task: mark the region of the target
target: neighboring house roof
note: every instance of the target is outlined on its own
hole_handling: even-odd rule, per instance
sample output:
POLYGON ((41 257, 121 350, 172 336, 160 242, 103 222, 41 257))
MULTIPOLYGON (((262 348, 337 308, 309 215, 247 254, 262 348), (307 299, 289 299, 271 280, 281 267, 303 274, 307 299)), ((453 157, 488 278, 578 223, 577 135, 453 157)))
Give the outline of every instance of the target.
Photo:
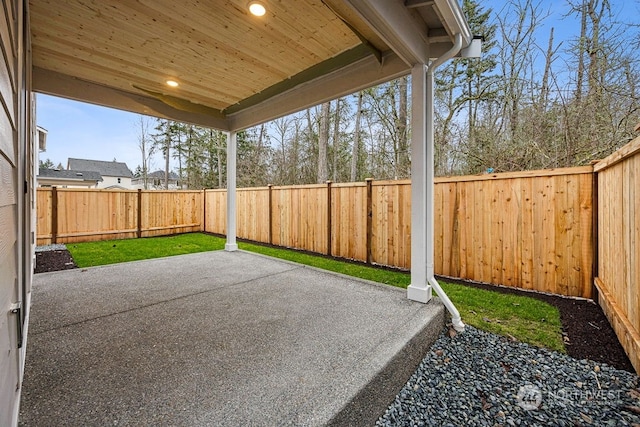
POLYGON ((91 160, 85 159, 69 158, 67 168, 73 170, 81 170, 99 172, 102 176, 119 177, 132 178, 132 173, 124 162, 109 161, 91 160))
MULTIPOLYGON (((147 181, 158 179, 164 181, 165 175, 164 171, 159 170, 147 174, 147 181)), ((179 177, 175 172, 169 172, 169 181, 178 181, 179 177)), ((143 176, 133 177, 132 183, 136 183, 143 182, 144 180, 143 176)))
POLYGON ((103 181, 101 174, 97 172, 91 171, 73 170, 57 169, 53 169, 39 168, 38 179, 49 178, 61 180, 80 181, 95 181, 93 182, 103 181))
MULTIPOLYGON (((165 177, 165 172, 161 170, 158 170, 147 174, 148 179, 149 178, 159 178, 164 179, 165 177)), ((175 173, 173 172, 169 172, 168 177, 171 180, 178 180, 179 176, 175 173)))

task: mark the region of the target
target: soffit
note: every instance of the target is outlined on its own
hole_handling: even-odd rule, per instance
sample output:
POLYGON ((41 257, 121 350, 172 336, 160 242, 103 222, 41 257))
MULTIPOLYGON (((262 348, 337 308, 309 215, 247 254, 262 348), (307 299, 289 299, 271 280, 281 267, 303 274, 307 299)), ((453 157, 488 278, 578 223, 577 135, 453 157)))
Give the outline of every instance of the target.
POLYGON ((408 7, 402 1, 280 0, 264 1, 268 13, 260 18, 248 13, 247 0, 30 0, 30 20, 34 85, 37 91, 142 113, 229 129, 255 124, 407 73, 413 60, 392 44, 403 43, 387 36, 388 30, 378 28, 367 11, 370 5, 399 13, 392 25, 399 27, 402 19, 418 32, 416 40, 427 53, 430 33, 438 37, 438 43, 450 44, 452 33, 434 1, 408 7), (176 80, 180 85, 174 89, 165 84, 168 79, 176 80))

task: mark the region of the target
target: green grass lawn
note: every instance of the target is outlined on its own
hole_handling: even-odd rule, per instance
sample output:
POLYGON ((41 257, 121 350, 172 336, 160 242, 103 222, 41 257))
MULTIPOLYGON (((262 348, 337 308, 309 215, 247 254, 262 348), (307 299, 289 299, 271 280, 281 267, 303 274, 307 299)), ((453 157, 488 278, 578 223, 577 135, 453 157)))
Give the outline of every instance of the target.
MULTIPOLYGON (((549 304, 533 298, 506 294, 449 283, 440 283, 443 289, 458 308, 465 323, 484 330, 511 337, 520 341, 562 352, 565 352, 561 331, 560 315, 557 309, 549 304)), ((199 252, 224 249, 225 240, 219 237, 198 233, 192 233, 175 236, 68 244, 67 246, 78 266, 82 268, 86 267, 199 252)), ((244 250, 262 254, 360 278, 403 288, 410 284, 410 276, 406 272, 396 271, 331 259, 290 250, 240 242, 238 247, 244 250)))
POLYGON ((79 267, 88 267, 155 258, 177 255, 224 249, 225 242, 222 238, 199 233, 193 233, 180 235, 151 238, 103 241, 82 243, 69 243, 67 247, 79 267))

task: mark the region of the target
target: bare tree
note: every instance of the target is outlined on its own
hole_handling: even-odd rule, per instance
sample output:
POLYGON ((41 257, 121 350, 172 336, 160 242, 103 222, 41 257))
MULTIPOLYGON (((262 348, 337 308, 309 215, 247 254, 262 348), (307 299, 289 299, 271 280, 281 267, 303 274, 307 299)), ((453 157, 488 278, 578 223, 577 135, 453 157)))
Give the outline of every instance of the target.
POLYGON ((362 109, 363 93, 361 90, 358 94, 357 108, 356 113, 352 153, 350 175, 351 182, 355 182, 358 178, 358 171, 359 153, 361 149, 361 129, 362 109))
POLYGON ((408 88, 408 77, 405 76, 398 79, 398 88, 399 100, 397 125, 398 151, 398 166, 399 176, 404 177, 410 176, 410 158, 407 127, 408 118, 407 114, 408 106, 407 102, 408 88))
POLYGON ((149 130, 151 120, 148 116, 138 115, 135 123, 137 130, 138 146, 141 156, 141 160, 140 173, 143 180, 143 186, 145 190, 148 189, 148 175, 152 156, 154 153, 154 147, 151 135, 150 135, 149 130))
POLYGON ((340 148, 340 130, 341 116, 340 118, 341 110, 341 100, 337 99, 335 102, 334 121, 333 135, 332 158, 332 180, 337 183, 339 179, 339 172, 340 164, 339 166, 340 148))
POLYGON ((317 183, 322 183, 326 182, 328 178, 327 163, 327 151, 329 135, 329 125, 330 103, 328 102, 322 104, 321 108, 318 141, 318 151, 317 174, 317 183))

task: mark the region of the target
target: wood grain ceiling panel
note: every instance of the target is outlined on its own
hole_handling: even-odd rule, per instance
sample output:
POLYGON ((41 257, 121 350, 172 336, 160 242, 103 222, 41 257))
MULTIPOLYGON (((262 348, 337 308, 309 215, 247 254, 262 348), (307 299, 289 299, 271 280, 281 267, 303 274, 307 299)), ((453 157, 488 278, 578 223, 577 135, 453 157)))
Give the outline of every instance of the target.
POLYGON ((249 15, 246 0, 126 0, 31 0, 30 5, 34 65, 103 85, 138 93, 136 87, 175 96, 218 109, 233 105, 360 44, 360 40, 319 0, 265 1, 268 14, 261 18, 249 15), (174 91, 163 84, 169 76, 179 81, 181 86, 174 91))
MULTIPOLYGON (((74 77, 89 81, 95 80, 95 75, 99 74, 110 83, 102 85, 119 88, 129 92, 136 92, 134 85, 143 88, 152 88, 158 86, 156 74, 143 75, 139 68, 135 68, 131 73, 126 71, 125 67, 119 70, 106 69, 92 61, 85 61, 73 56, 63 55, 55 51, 51 51, 46 48, 42 48, 33 56, 34 62, 45 62, 49 65, 48 69, 59 73, 68 74, 68 68, 74 69, 74 77)), ((196 86, 190 82, 182 82, 180 93, 192 102, 210 106, 219 110, 232 99, 230 95, 219 90, 220 85, 196 86), (217 105, 210 105, 213 100, 221 99, 224 101, 217 101, 217 105)), ((163 89, 163 92, 171 92, 163 89)))

